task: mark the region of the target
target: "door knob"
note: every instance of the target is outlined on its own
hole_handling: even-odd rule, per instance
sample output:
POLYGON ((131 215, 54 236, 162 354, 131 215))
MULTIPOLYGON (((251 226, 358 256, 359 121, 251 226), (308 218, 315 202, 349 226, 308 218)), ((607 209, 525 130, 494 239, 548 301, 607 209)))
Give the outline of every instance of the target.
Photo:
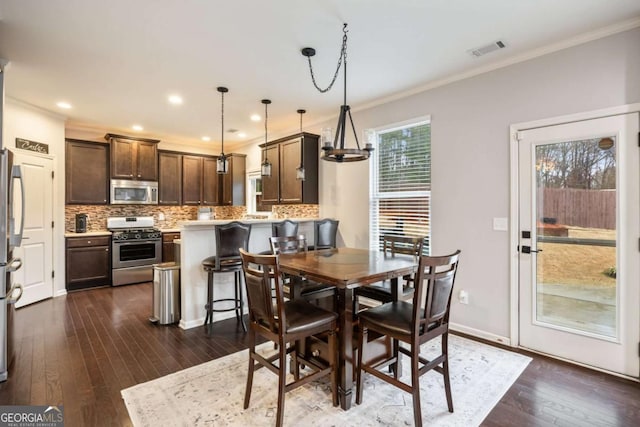
POLYGON ((522 246, 522 248, 521 252, 524 253, 535 253, 542 252, 542 249, 537 250, 533 250, 529 247, 531 246, 522 246))

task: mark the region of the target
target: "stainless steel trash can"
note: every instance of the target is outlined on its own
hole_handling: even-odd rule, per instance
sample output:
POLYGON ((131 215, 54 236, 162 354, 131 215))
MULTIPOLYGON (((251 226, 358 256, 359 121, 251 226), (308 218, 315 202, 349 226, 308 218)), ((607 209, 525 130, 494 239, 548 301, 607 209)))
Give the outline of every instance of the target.
POLYGON ((173 262, 167 263, 153 264, 153 285, 152 308, 152 317, 148 320, 162 325, 174 323, 180 320, 180 266, 173 262))

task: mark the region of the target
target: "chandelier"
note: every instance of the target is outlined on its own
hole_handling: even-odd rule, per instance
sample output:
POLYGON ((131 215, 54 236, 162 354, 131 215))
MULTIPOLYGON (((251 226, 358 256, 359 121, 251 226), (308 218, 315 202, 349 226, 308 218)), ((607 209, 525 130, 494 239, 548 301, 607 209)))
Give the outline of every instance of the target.
POLYGON ((322 93, 329 91, 332 87, 336 80, 341 66, 343 66, 343 77, 344 81, 343 92, 343 104, 340 109, 339 117, 335 135, 333 141, 323 133, 322 138, 322 146, 323 154, 322 159, 335 162, 348 162, 364 160, 368 159, 371 153, 374 149, 372 144, 367 142, 363 148, 361 148, 353 122, 350 107, 347 103, 347 89, 346 85, 347 71, 347 23, 343 23, 343 40, 340 55, 335 73, 331 82, 327 88, 323 89, 317 85, 311 62, 311 58, 316 52, 314 48, 306 47, 301 50, 302 55, 307 57, 312 81, 316 89, 322 93), (345 148, 345 140, 347 129, 347 117, 356 143, 356 148, 345 148))

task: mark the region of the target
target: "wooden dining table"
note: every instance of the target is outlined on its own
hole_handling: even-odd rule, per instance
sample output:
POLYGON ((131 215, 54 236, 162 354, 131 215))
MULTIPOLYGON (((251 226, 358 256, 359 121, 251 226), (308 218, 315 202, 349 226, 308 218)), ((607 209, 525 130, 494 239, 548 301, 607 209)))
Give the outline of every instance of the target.
POLYGON ((393 299, 397 299, 402 285, 397 278, 414 273, 417 269, 417 259, 409 255, 394 255, 362 249, 342 247, 338 248, 304 252, 293 254, 280 254, 279 259, 280 270, 284 273, 335 286, 337 290, 337 311, 339 315, 339 358, 338 369, 340 406, 347 411, 351 406, 354 385, 353 380, 354 359, 353 344, 353 332, 355 317, 353 312, 355 288, 387 280, 391 282, 393 299))

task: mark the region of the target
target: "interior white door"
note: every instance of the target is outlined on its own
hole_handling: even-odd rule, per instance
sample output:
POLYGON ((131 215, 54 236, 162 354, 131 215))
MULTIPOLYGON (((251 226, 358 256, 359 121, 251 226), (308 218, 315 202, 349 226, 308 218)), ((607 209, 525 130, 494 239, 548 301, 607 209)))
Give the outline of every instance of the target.
MULTIPOLYGON (((14 164, 21 165, 25 195, 25 207, 23 241, 21 247, 14 249, 14 258, 21 258, 23 263, 21 268, 14 273, 14 282, 23 284, 24 293, 15 306, 20 307, 52 297, 54 285, 52 276, 53 254, 53 198, 52 159, 45 157, 29 154, 17 149, 14 152, 14 164)), ((19 192, 15 192, 14 208, 19 211, 21 202, 19 192)))
POLYGON ((522 131, 518 133, 519 177, 519 336, 521 346, 597 368, 633 377, 639 377, 640 364, 638 345, 640 338, 640 254, 638 246, 640 235, 640 151, 638 145, 639 118, 638 112, 522 131))

